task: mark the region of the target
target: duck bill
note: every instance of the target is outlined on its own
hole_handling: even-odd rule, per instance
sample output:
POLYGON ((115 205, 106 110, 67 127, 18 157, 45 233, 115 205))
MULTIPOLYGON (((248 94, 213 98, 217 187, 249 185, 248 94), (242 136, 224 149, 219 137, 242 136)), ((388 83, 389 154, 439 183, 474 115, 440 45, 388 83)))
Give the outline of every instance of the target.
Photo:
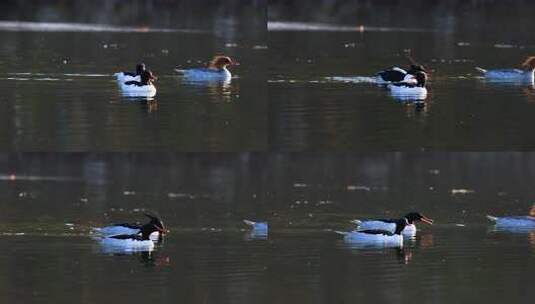
POLYGON ((158 230, 162 235, 165 234, 169 233, 170 231, 171 230, 159 228, 158 230))
POLYGON ((427 224, 432 225, 434 221, 431 219, 424 216, 424 217, 421 218, 421 221, 427 224))

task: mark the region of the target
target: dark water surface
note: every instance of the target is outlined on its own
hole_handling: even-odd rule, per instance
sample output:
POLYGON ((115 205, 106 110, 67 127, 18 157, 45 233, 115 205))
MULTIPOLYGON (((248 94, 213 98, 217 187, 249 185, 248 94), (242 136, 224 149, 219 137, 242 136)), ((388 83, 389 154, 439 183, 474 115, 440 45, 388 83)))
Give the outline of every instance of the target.
POLYGON ((67 4, 37 6, 33 14, 23 7, 10 6, 2 12, 0 20, 0 88, 3 92, 0 100, 4 109, 0 114, 4 126, 0 132, 0 150, 24 151, 251 151, 265 149, 267 142, 267 115, 265 71, 266 44, 265 5, 261 0, 244 5, 231 2, 196 5, 187 1, 149 5, 126 5, 120 1, 102 1, 100 8, 86 6, 80 0, 67 4), (122 98, 112 75, 119 71, 132 70, 142 60, 159 78, 155 85, 159 91, 153 102, 122 98), (234 77, 230 84, 199 84, 183 83, 174 71, 175 67, 186 68, 203 66, 216 54, 227 54, 242 64, 232 69, 234 77))
POLYGON ((535 265, 535 233, 495 232, 484 215, 526 215, 533 202, 532 181, 535 173, 535 155, 531 153, 435 153, 303 154, 50 154, 5 154, 0 157, 1 245, 0 266, 4 274, 0 286, 0 301, 8 303, 21 301, 38 303, 123 301, 144 302, 154 300, 174 304, 178 299, 187 303, 280 303, 413 302, 415 297, 424 302, 528 302, 534 295, 530 282, 535 265), (350 218, 397 216, 416 209, 435 220, 435 225, 422 227, 415 240, 408 240, 402 249, 354 249, 331 230, 351 230, 350 218), (91 238, 88 228, 115 222, 143 220, 143 210, 159 213, 172 232, 152 254, 116 255, 105 253, 99 243, 91 238), (251 238, 241 223, 243 218, 269 220, 270 232, 267 240, 251 238))
POLYGON ((369 1, 354 2, 332 1, 296 1, 302 6, 286 4, 281 0, 269 3, 269 43, 270 143, 274 150, 290 151, 419 150, 458 151, 532 150, 535 146, 535 138, 530 130, 535 127, 532 118, 535 114, 535 89, 532 83, 499 84, 485 82, 475 70, 476 66, 487 68, 515 68, 528 56, 535 54, 535 40, 528 29, 531 18, 527 13, 535 8, 532 3, 524 1, 511 1, 506 3, 446 1, 439 3, 424 1, 378 3, 369 1), (392 98, 387 90, 370 83, 368 77, 385 68, 396 65, 406 67, 409 63, 402 55, 409 49, 413 57, 431 72, 426 101, 416 104, 392 98))

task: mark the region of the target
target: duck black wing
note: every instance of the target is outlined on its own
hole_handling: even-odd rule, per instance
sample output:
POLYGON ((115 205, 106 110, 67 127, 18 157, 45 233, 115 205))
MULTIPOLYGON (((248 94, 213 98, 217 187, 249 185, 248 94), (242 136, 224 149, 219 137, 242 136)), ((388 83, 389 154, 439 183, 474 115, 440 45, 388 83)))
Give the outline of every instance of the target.
POLYGON ((381 77, 384 81, 393 82, 399 82, 403 80, 407 73, 400 69, 388 69, 377 73, 377 76, 381 77))
POLYGON ((130 239, 135 240, 139 240, 143 239, 138 235, 134 234, 129 235, 127 234, 122 234, 124 235, 118 235, 110 236, 109 238, 125 240, 130 239))
POLYGON ((399 220, 397 219, 376 219, 372 221, 380 221, 386 223, 395 223, 399 220))
POLYGON ((143 86, 143 84, 141 82, 137 81, 127 81, 123 83, 126 85, 132 85, 139 86, 143 86))
POLYGON ((365 230, 359 231, 357 232, 363 233, 375 235, 380 235, 393 236, 394 234, 394 233, 387 231, 378 229, 375 229, 371 230, 365 230))

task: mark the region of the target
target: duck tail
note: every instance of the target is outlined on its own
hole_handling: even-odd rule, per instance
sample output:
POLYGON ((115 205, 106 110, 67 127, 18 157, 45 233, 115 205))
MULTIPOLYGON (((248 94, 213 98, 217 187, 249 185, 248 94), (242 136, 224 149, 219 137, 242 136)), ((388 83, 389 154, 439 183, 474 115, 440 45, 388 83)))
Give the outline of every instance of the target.
POLYGON ((255 224, 255 222, 253 221, 249 221, 251 220, 244 219, 243 222, 249 226, 254 226, 255 224))
POLYGON ((486 73, 487 71, 488 70, 479 67, 475 67, 476 70, 482 73, 486 73))
POLYGON ((491 221, 496 222, 498 218, 490 215, 488 215, 485 217, 491 221))
POLYGON ((348 234, 350 232, 337 231, 335 230, 334 232, 340 235, 344 235, 344 236, 348 234))

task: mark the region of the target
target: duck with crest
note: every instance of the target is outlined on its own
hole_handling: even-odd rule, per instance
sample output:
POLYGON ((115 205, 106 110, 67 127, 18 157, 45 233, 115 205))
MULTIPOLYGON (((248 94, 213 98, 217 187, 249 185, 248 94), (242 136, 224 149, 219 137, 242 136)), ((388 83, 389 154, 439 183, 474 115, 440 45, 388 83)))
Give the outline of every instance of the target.
POLYGON ((240 65, 238 63, 227 56, 221 56, 219 55, 214 57, 206 68, 179 69, 175 69, 176 72, 183 75, 186 79, 196 81, 208 81, 212 80, 221 81, 229 81, 232 77, 232 73, 226 68, 230 66, 240 65))
POLYGON ((525 82, 532 83, 534 82, 535 62, 535 56, 529 56, 520 64, 520 68, 506 69, 484 69, 476 66, 476 70, 480 72, 484 75, 485 79, 492 81, 515 82, 525 82))

